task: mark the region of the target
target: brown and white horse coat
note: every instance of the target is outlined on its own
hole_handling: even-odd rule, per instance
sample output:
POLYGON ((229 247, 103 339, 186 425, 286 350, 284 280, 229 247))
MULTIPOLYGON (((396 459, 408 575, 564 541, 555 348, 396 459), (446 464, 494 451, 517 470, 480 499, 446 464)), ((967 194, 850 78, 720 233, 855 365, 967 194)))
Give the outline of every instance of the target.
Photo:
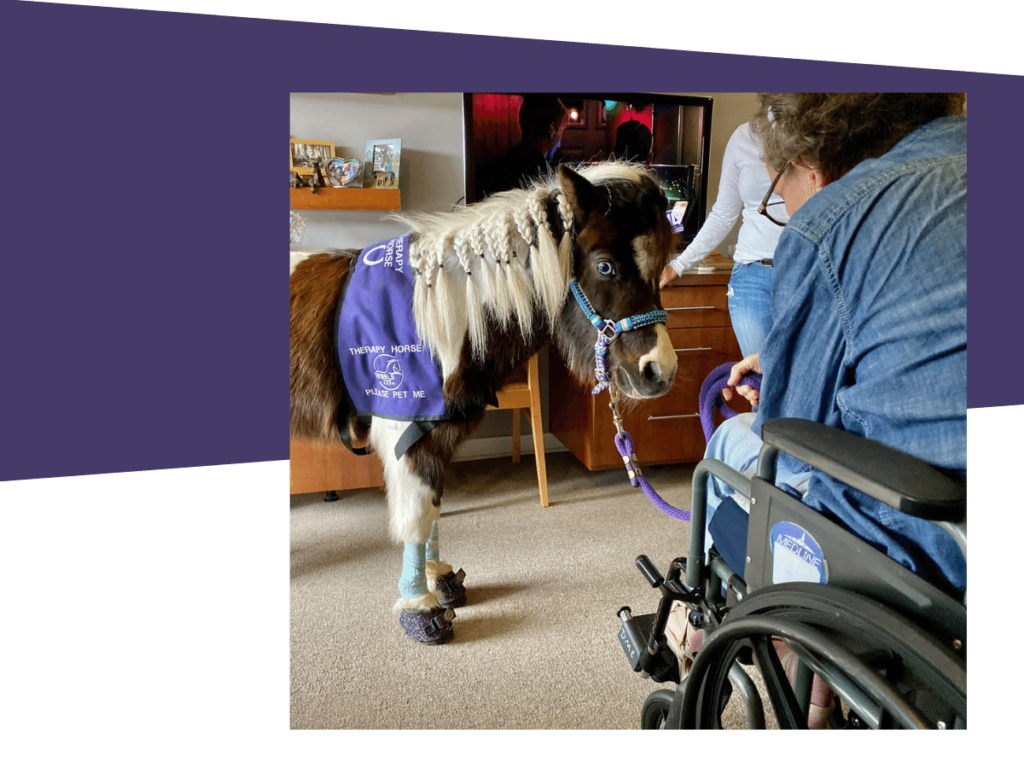
MULTIPOLYGON (((445 470, 456 449, 483 419, 483 409, 510 375, 550 339, 579 381, 593 381, 595 330, 568 293, 571 280, 577 280, 597 313, 611 321, 661 308, 656 283, 670 253, 672 235, 663 194, 644 166, 609 162, 575 172, 563 166, 557 174, 526 189, 501 193, 453 213, 402 217, 411 229, 409 264, 415 271, 413 309, 418 334, 429 346, 442 371, 445 403, 474 416, 466 421, 443 421, 396 459, 394 449, 405 423, 374 416, 369 426, 348 412, 334 353, 335 310, 354 252, 317 253, 294 265, 291 281, 291 434, 336 441, 339 421, 355 441, 367 441, 383 461, 392 536, 396 541, 421 545, 431 537, 440 515, 445 470)), ((664 395, 673 384, 677 359, 664 326, 659 323, 622 334, 609 346, 607 364, 615 397, 643 399, 664 395)), ((434 580, 452 569, 446 563, 427 562, 427 583, 417 595, 405 588, 395 610, 426 611, 437 609, 434 580)))

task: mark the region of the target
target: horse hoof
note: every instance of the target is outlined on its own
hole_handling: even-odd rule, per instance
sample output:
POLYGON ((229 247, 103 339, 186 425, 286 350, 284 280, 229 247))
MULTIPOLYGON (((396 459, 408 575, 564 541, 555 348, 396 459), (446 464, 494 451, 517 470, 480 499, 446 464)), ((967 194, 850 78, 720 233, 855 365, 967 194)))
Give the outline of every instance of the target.
POLYGON ((437 608, 425 613, 416 613, 402 610, 400 614, 400 623, 407 636, 416 641, 424 644, 437 645, 446 643, 452 640, 453 634, 451 621, 455 618, 455 613, 452 609, 437 608))
POLYGON ((457 608, 466 605, 466 590, 463 584, 465 575, 464 570, 460 568, 457 572, 451 572, 438 576, 435 581, 438 601, 442 608, 457 608))

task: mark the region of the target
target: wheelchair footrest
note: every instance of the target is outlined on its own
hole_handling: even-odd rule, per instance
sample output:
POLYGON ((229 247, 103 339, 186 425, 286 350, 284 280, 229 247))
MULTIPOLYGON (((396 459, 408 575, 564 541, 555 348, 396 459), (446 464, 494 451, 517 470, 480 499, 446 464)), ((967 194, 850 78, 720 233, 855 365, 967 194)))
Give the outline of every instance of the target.
POLYGON ((655 614, 649 614, 633 617, 627 607, 619 610, 619 615, 623 621, 618 636, 620 645, 625 653, 633 671, 640 672, 651 633, 653 629, 655 618, 655 614))
POLYGON ((648 647, 657 617, 653 614, 632 617, 629 607, 624 607, 617 612, 623 622, 618 635, 620 645, 625 653, 633 671, 650 678, 656 682, 679 682, 680 678, 678 661, 670 649, 666 647, 654 654, 649 653, 648 647))

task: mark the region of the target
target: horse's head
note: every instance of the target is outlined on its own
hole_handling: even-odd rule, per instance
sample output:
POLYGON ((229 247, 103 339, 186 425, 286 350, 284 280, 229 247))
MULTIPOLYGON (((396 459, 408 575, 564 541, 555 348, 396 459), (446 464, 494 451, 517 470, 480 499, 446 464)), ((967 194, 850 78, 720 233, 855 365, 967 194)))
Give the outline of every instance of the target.
POLYGON ((642 166, 596 166, 578 173, 560 165, 559 182, 564 202, 571 211, 575 240, 573 251, 573 275, 592 310, 590 319, 571 292, 563 307, 556 332, 556 342, 577 377, 585 382, 595 377, 597 331, 593 317, 614 322, 640 317, 640 327, 617 334, 607 347, 606 359, 607 377, 612 386, 626 396, 643 399, 664 395, 671 387, 677 370, 677 358, 663 321, 642 325, 642 318, 662 310, 657 283, 671 251, 672 231, 666 215, 667 200, 655 181, 642 166))

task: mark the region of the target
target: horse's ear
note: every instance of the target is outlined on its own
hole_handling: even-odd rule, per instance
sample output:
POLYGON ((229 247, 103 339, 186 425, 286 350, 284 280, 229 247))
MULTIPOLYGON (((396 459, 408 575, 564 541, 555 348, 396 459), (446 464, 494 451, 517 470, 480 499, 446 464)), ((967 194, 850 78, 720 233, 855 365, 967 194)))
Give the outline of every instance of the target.
POLYGON ((599 189, 583 177, 563 164, 558 167, 558 174, 560 187, 572 211, 577 229, 581 230, 586 224, 589 217, 599 207, 601 195, 599 189))

